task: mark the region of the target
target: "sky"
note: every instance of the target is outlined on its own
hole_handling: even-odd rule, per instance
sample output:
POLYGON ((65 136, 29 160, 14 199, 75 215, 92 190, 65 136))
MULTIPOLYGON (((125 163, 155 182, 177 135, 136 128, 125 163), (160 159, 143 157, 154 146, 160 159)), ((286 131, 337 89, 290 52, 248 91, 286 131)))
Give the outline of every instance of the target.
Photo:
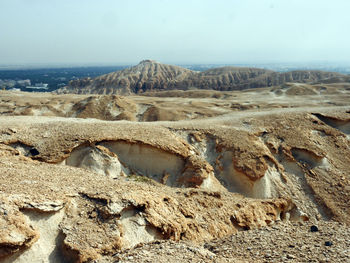
POLYGON ((0 65, 29 64, 135 64, 144 59, 153 59, 164 63, 185 64, 210 64, 308 62, 350 62, 350 0, 344 0, 129 0, 0 0, 0 65))

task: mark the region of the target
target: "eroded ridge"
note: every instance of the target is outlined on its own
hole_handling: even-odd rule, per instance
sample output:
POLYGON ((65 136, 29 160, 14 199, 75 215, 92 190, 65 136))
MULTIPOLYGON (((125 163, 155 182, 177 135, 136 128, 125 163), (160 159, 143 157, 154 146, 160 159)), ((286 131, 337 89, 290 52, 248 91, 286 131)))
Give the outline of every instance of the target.
MULTIPOLYGON (((18 163, 11 167, 10 175, 13 183, 19 185, 22 180, 22 175, 18 173, 19 169, 31 170, 36 167, 37 173, 24 183, 22 189, 12 189, 11 195, 5 198, 9 204, 6 210, 17 209, 15 220, 3 222, 3 226, 8 229, 19 224, 26 223, 18 231, 17 240, 8 240, 9 246, 14 248, 19 237, 23 237, 18 249, 7 251, 4 256, 8 262, 25 262, 29 259, 38 259, 48 262, 84 262, 98 258, 102 255, 110 255, 121 249, 131 248, 138 244, 155 240, 170 239, 175 241, 182 240, 197 242, 233 234, 239 230, 257 228, 287 218, 283 215, 293 212, 294 206, 290 200, 283 199, 255 200, 245 199, 241 196, 227 193, 196 189, 181 189, 141 182, 117 180, 107 177, 103 181, 94 174, 82 169, 77 169, 66 166, 41 163, 37 161, 32 161, 26 157, 18 156, 18 163), (36 183, 41 177, 47 178, 41 184, 36 183), (62 184, 63 179, 67 184, 64 189, 58 187, 62 184)), ((5 191, 11 190, 12 184, 6 187, 5 191)), ((12 232, 11 237, 17 237, 12 232)), ((6 169, 3 165, 0 170, 6 169)), ((7 233, 1 232, 6 237, 7 233)), ((3 244, 2 249, 7 248, 3 244)))
POLYGON ((350 136, 350 117, 348 118, 342 118, 324 115, 322 114, 314 113, 313 115, 315 116, 326 124, 340 131, 349 136, 350 136))

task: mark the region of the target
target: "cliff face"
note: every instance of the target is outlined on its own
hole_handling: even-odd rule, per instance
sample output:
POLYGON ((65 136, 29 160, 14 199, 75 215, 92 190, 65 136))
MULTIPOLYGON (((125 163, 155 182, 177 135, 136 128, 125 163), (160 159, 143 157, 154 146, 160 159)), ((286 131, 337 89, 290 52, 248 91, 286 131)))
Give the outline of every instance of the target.
POLYGON ((100 76, 93 79, 89 78, 71 81, 68 86, 57 91, 60 93, 95 94, 127 94, 142 93, 148 91, 171 90, 175 89, 186 90, 193 88, 202 89, 208 89, 226 91, 265 87, 279 85, 289 82, 296 82, 309 83, 325 80, 343 78, 344 75, 332 72, 312 71, 293 71, 284 73, 280 73, 269 70, 254 68, 225 67, 212 69, 202 72, 197 72, 176 66, 163 64, 150 60, 144 60, 134 67, 100 76))

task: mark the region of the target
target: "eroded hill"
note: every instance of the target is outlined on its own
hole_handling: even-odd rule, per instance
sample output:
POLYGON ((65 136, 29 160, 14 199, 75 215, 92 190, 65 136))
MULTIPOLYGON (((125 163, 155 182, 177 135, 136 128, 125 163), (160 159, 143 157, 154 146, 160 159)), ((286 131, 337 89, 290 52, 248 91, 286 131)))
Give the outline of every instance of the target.
POLYGON ((94 94, 118 94, 122 95, 133 94, 138 94, 151 91, 170 90, 204 89, 226 91, 239 90, 253 88, 269 87, 283 84, 287 82, 293 82, 308 83, 319 82, 324 83, 331 79, 333 83, 337 81, 345 82, 349 82, 349 77, 338 73, 318 71, 296 71, 280 73, 269 70, 254 68, 224 67, 212 69, 202 72, 193 71, 176 66, 163 64, 150 60, 144 60, 137 65, 127 69, 111 73, 94 78, 87 78, 71 81, 68 86, 57 91, 59 93, 94 94))

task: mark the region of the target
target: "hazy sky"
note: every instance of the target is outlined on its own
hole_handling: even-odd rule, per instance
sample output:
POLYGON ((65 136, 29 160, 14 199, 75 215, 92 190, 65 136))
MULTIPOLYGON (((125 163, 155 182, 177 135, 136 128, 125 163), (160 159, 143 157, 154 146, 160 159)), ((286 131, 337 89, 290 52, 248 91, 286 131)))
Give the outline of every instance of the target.
POLYGON ((337 61, 350 62, 350 0, 167 0, 0 0, 0 64, 55 63, 66 63, 133 64, 147 58, 153 59, 166 63, 239 63, 337 61))

